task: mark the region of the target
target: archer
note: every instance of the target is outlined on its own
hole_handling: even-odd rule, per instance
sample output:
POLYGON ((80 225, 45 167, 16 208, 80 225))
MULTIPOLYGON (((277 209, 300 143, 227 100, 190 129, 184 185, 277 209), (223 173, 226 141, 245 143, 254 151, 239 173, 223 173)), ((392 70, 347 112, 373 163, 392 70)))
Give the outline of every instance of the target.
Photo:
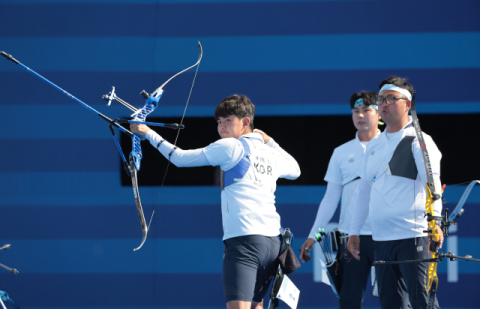
MULTIPOLYGON (((413 87, 403 78, 392 76, 379 84, 380 90, 377 100, 380 116, 387 126, 385 131, 368 143, 363 163, 357 203, 349 234, 348 249, 356 259, 360 259, 360 241, 358 236, 366 217, 370 214, 373 239, 376 241, 375 250, 375 260, 400 261, 404 260, 427 259, 429 255, 429 237, 424 234, 430 224, 424 214, 428 195, 425 184, 430 183, 428 175, 433 175, 432 186, 440 188, 440 164, 441 154, 431 137, 423 133, 430 162, 425 164, 422 149, 409 113, 412 101, 413 87), (430 168, 427 173, 426 165, 430 168)), ((407 308, 408 301, 414 309, 427 308, 429 300, 429 291, 427 286, 429 263, 424 262, 387 265, 376 267, 376 275, 378 283, 381 308, 407 308)), ((428 231, 436 236, 433 240, 441 249, 443 241, 443 234, 439 226, 435 226, 435 231, 428 231)), ((442 204, 439 195, 433 204, 433 213, 437 216, 441 216, 442 204)), ((435 298, 435 307, 439 309, 438 302, 435 298)))
POLYGON ((171 144, 144 124, 130 124, 132 132, 146 138, 166 158, 178 167, 213 166, 220 166, 222 171, 221 180, 221 205, 225 248, 223 264, 223 289, 228 309, 238 309, 263 308, 263 299, 268 289, 271 280, 277 268, 277 258, 280 251, 280 241, 277 236, 281 233, 280 217, 275 208, 275 198, 276 182, 278 178, 295 179, 300 176, 300 168, 295 159, 278 145, 271 137, 259 130, 254 130, 253 122, 256 108, 247 97, 242 95, 233 95, 221 101, 215 110, 214 117, 217 122, 217 129, 221 139, 203 148, 192 150, 183 150, 171 144))

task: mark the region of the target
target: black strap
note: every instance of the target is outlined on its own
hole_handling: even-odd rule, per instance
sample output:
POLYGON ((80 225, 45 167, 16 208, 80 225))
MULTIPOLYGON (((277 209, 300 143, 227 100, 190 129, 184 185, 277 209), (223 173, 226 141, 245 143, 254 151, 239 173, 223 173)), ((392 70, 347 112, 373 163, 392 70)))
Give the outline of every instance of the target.
POLYGON ((175 146, 169 154, 169 156, 170 158, 175 151, 176 151, 177 147, 175 146))
POLYGON ((163 139, 158 143, 156 148, 159 149, 159 148, 164 141, 165 143, 165 139, 163 139))

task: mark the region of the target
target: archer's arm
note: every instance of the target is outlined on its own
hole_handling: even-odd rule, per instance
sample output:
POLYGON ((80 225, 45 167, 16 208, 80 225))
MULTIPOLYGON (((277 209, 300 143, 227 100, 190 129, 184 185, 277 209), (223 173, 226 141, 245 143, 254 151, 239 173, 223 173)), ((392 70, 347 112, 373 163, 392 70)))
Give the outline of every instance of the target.
POLYGON ((349 232, 349 235, 360 235, 360 231, 364 224, 368 216, 369 212, 370 195, 371 191, 371 185, 368 180, 361 178, 359 185, 359 192, 358 197, 355 204, 354 212, 349 232))
POLYGON ((365 153, 360 170, 360 182, 358 186, 358 190, 359 192, 356 199, 354 211, 352 221, 350 226, 349 235, 360 235, 361 228, 362 228, 368 216, 369 212, 369 207, 371 196, 372 178, 368 175, 367 170, 370 150, 369 146, 373 144, 369 144, 365 153))
POLYGON ((315 222, 312 227, 309 237, 315 239, 315 233, 317 233, 319 228, 324 228, 331 219, 337 208, 342 194, 343 186, 343 178, 338 157, 339 152, 335 149, 331 157, 329 162, 327 171, 324 179, 327 183, 327 187, 326 192, 319 206, 315 222))
POLYGON ((326 192, 319 206, 316 218, 309 235, 308 238, 315 239, 315 235, 321 227, 325 227, 330 221, 334 214, 336 210, 341 197, 343 186, 338 184, 329 182, 327 186, 326 192))
POLYGON ((180 167, 187 167, 206 166, 210 165, 210 164, 202 149, 187 150, 183 150, 178 147, 173 145, 167 141, 161 136, 154 131, 150 130, 145 134, 145 138, 150 141, 151 145, 157 149, 163 156, 171 161, 175 166, 180 167))
POLYGON ((319 232, 319 228, 324 227, 331 219, 337 208, 342 192, 343 186, 333 183, 328 183, 326 192, 320 204, 317 214, 316 219, 309 234, 307 239, 302 246, 300 253, 300 259, 304 262, 308 262, 311 258, 309 252, 313 247, 316 241, 315 233, 319 232))
POLYGON ((310 260, 309 252, 312 248, 315 243, 316 238, 315 233, 317 233, 321 227, 325 227, 331 219, 337 208, 342 192, 343 186, 335 183, 328 182, 326 192, 320 204, 317 214, 316 219, 309 234, 307 239, 302 246, 300 254, 300 257, 303 262, 306 262, 310 260))
POLYGON ((233 138, 223 139, 211 144, 208 147, 191 150, 185 150, 173 145, 167 141, 161 136, 147 126, 142 124, 131 124, 130 128, 132 132, 150 141, 150 142, 165 158, 169 159, 172 163, 178 167, 215 166, 220 165, 224 171, 236 165, 243 155, 243 148, 240 142, 233 138))
POLYGON ((369 212, 369 208, 371 188, 371 184, 366 180, 362 178, 359 184, 359 193, 356 202, 354 210, 353 218, 350 226, 349 235, 349 239, 347 245, 348 251, 352 254, 355 259, 360 260, 360 237, 359 239, 360 232, 368 216, 369 212))

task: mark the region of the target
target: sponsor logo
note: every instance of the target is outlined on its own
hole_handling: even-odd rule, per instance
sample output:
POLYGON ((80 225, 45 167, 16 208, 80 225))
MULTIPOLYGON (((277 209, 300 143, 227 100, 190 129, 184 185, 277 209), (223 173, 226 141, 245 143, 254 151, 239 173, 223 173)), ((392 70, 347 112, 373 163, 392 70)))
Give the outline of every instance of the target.
POLYGON ((423 251, 423 246, 417 246, 417 251, 419 252, 423 251))

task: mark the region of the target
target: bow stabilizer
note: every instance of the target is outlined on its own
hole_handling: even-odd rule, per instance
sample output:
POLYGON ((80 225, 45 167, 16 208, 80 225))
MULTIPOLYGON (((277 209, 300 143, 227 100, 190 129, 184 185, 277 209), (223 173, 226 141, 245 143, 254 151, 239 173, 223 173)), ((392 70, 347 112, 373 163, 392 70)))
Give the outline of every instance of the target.
POLYGON ((464 211, 463 206, 465 203, 471 191, 476 184, 480 184, 480 180, 475 180, 470 182, 470 183, 465 190, 460 199, 453 212, 448 217, 447 223, 450 223, 450 225, 453 223, 462 215, 464 211))

